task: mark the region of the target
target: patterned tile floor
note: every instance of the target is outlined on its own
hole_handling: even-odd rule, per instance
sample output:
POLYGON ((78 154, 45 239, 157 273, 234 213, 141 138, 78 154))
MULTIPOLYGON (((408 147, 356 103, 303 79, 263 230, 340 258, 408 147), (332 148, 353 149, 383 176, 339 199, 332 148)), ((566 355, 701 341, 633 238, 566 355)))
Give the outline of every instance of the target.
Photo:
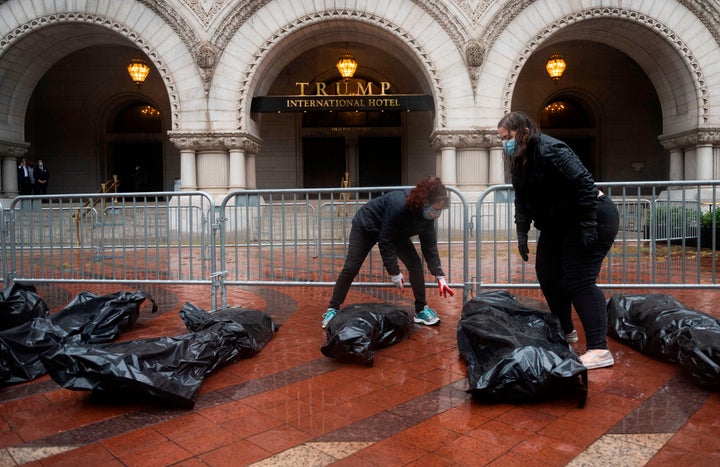
MULTIPOLYGON (((457 351, 456 328, 462 305, 459 295, 447 300, 430 293, 429 300, 443 320, 438 327, 416 327, 410 339, 377 352, 373 368, 340 363, 322 356, 320 348, 326 339, 319 322, 331 290, 323 287, 249 288, 229 287, 227 304, 265 310, 282 327, 259 355, 216 370, 204 381, 193 409, 180 409, 140 400, 99 400, 88 393, 62 389, 46 376, 31 382, 0 389, 0 467, 19 465, 125 465, 129 466, 204 465, 311 466, 336 465, 365 466, 524 465, 585 465, 660 466, 669 465, 720 466, 720 395, 695 386, 677 365, 661 362, 610 339, 616 362, 614 367, 589 371, 589 393, 586 406, 579 410, 575 401, 563 399, 525 404, 481 403, 468 397, 465 367, 457 351)), ((187 332, 177 313, 186 301, 210 310, 210 295, 206 287, 152 286, 143 288, 155 298, 161 310, 151 315, 145 306, 136 327, 122 339, 183 334, 187 332)), ((102 293, 131 289, 93 285, 83 287, 39 285, 38 290, 53 310, 63 307, 80 290, 102 293)), ((378 301, 395 302, 411 310, 411 294, 382 289, 352 289, 346 304, 378 301)), ((671 294, 688 307, 720 317, 715 305, 719 292, 693 290, 671 294)), ((513 293, 532 306, 545 307, 537 290, 518 290, 513 293)), ((581 331, 577 351, 585 349, 581 331)))

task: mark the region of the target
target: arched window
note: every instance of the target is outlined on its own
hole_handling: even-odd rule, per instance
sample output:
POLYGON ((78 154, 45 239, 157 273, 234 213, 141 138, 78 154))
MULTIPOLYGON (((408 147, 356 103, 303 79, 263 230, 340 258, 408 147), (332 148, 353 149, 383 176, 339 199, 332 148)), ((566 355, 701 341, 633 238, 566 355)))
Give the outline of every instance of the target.
POLYGON ((571 97, 567 96, 561 96, 554 98, 543 107, 540 119, 540 126, 543 128, 590 128, 595 126, 593 120, 591 113, 586 110, 583 105, 571 97))
POLYGON ((160 111, 152 105, 145 103, 133 103, 118 112, 115 118, 111 123, 110 131, 114 133, 158 133, 162 131, 162 123, 160 111))

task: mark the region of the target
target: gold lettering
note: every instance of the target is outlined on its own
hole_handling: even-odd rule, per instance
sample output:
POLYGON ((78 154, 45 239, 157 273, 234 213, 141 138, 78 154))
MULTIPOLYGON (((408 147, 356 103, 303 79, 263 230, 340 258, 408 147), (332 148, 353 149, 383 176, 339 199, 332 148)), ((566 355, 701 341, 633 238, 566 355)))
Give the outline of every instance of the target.
POLYGON ((300 95, 303 96, 305 95, 305 89, 308 84, 309 86, 309 83, 305 82, 296 82, 295 84, 300 87, 300 95))
POLYGON ((358 82, 357 94, 360 95, 371 95, 373 94, 372 89, 372 82, 367 82, 367 87, 362 87, 362 83, 358 82))
POLYGON ((319 83, 316 83, 316 94, 317 96, 324 95, 328 95, 326 91, 325 90, 326 84, 321 82, 317 82, 319 83))
POLYGON ((381 82, 381 95, 386 95, 386 92, 384 92, 390 88, 390 83, 388 82, 381 82))
POLYGON ((336 82, 336 95, 348 95, 349 93, 348 86, 348 82, 344 80, 341 82, 336 82), (344 83, 344 91, 341 92, 341 85, 343 85, 344 83))

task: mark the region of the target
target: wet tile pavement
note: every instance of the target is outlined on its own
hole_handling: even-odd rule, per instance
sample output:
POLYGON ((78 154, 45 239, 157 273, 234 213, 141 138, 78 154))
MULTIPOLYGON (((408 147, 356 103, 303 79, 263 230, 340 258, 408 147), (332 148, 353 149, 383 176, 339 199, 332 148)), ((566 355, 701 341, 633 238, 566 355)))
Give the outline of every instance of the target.
MULTIPOLYGON (((461 293, 448 300, 429 293, 429 301, 443 320, 438 327, 416 327, 409 339, 376 353, 374 367, 345 364, 324 357, 319 351, 326 338, 319 322, 331 290, 326 287, 228 287, 228 305, 266 310, 281 327, 260 354, 219 369, 205 379, 193 409, 180 409, 143 400, 102 400, 86 392, 64 390, 46 376, 31 382, 0 389, 0 467, 19 465, 125 465, 129 466, 202 465, 314 466, 331 465, 366 466, 521 465, 587 465, 660 466, 682 464, 697 466, 720 466, 720 394, 693 385, 679 366, 656 360, 610 339, 616 363, 613 367, 589 371, 589 399, 581 410, 575 400, 565 399, 519 404, 479 402, 468 397, 465 366, 457 350, 456 327, 462 309, 461 293)), ((178 312, 186 301, 211 310, 210 294, 205 286, 152 286, 143 288, 157 300, 160 310, 153 315, 145 306, 136 327, 122 340, 187 333, 178 312)), ((61 309, 80 290, 102 293, 131 289, 91 285, 39 285, 38 290, 53 310, 61 309)), ((352 288, 345 304, 378 301, 397 303, 411 310, 411 294, 386 289, 352 288)), ((688 307, 720 317, 715 307, 718 291, 687 290, 670 293, 688 307)), ((545 308, 538 290, 525 289, 512 292, 528 305, 545 308)), ((584 351, 581 331, 577 351, 584 351)))

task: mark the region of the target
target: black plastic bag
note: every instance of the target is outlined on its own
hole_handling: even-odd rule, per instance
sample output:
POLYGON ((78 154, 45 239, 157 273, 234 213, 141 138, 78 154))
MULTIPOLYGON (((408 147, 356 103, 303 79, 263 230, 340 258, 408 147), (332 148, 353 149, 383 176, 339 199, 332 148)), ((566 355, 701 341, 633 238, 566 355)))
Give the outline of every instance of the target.
POLYGON ((578 398, 580 407, 584 405, 587 395, 587 370, 580 362, 576 353, 566 342, 561 326, 556 317, 549 313, 528 308, 519 303, 514 296, 506 291, 495 291, 478 295, 464 305, 457 330, 458 348, 467 365, 469 391, 476 399, 496 402, 503 401, 516 402, 554 398, 571 395, 578 398))
POLYGON ((66 389, 89 390, 97 394, 125 397, 129 395, 145 395, 190 409, 194 404, 196 394, 205 376, 218 367, 258 353, 272 337, 276 328, 271 318, 262 312, 238 308, 226 309, 216 313, 208 313, 186 302, 180 313, 191 333, 179 336, 142 339, 118 343, 88 345, 74 342, 70 342, 58 348, 55 352, 44 354, 41 358, 52 379, 66 389))
POLYGON ((686 369, 697 384, 713 389, 720 389, 720 321, 709 315, 689 309, 669 295, 661 294, 650 294, 622 295, 618 294, 611 297, 608 303, 608 335, 645 354, 673 363, 678 363, 686 369))
POLYGON ((79 338, 81 342, 90 343, 103 343, 115 341, 121 334, 130 330, 138 319, 141 304, 148 299, 152 304, 152 314, 159 308, 153 298, 143 291, 121 292, 99 296, 89 292, 80 292, 66 307, 50 316, 51 320, 70 334, 79 338))
POLYGON ((215 362, 205 370, 209 373, 219 366, 237 361, 237 360, 251 357, 259 353, 272 338, 279 327, 268 314, 258 310, 235 307, 222 309, 210 313, 198 308, 190 303, 186 303, 181 311, 180 315, 189 331, 196 333, 206 331, 231 336, 223 344, 215 349, 215 362))
POLYGON ((44 375, 46 371, 40 359, 40 354, 58 348, 67 334, 63 329, 55 325, 48 318, 37 318, 6 330, 0 331, 0 387, 30 381, 44 375))
POLYGON ((10 287, 3 290, 0 296, 0 330, 9 329, 28 322, 35 318, 46 318, 49 314, 49 309, 47 305, 37 292, 34 286, 29 284, 13 283, 10 287))
POLYGON ((42 353, 56 350, 61 344, 71 340, 78 343, 108 342, 117 338, 121 333, 129 330, 136 322, 141 304, 147 299, 152 302, 152 311, 156 312, 157 306, 150 295, 140 291, 132 292, 121 292, 99 296, 84 291, 77 295, 66 308, 56 313, 49 314, 47 305, 37 294, 34 286, 14 284, 7 296, 7 303, 14 303, 14 321, 26 320, 14 327, 0 331, 0 387, 30 381, 47 373, 39 357, 42 353), (25 311, 19 312, 22 307, 25 311))
POLYGON ((409 336, 412 328, 409 316, 405 311, 390 303, 367 303, 350 305, 344 308, 331 320, 326 329, 327 341, 321 346, 321 352, 328 357, 344 361, 372 366, 374 362, 375 351, 396 344, 409 336))

